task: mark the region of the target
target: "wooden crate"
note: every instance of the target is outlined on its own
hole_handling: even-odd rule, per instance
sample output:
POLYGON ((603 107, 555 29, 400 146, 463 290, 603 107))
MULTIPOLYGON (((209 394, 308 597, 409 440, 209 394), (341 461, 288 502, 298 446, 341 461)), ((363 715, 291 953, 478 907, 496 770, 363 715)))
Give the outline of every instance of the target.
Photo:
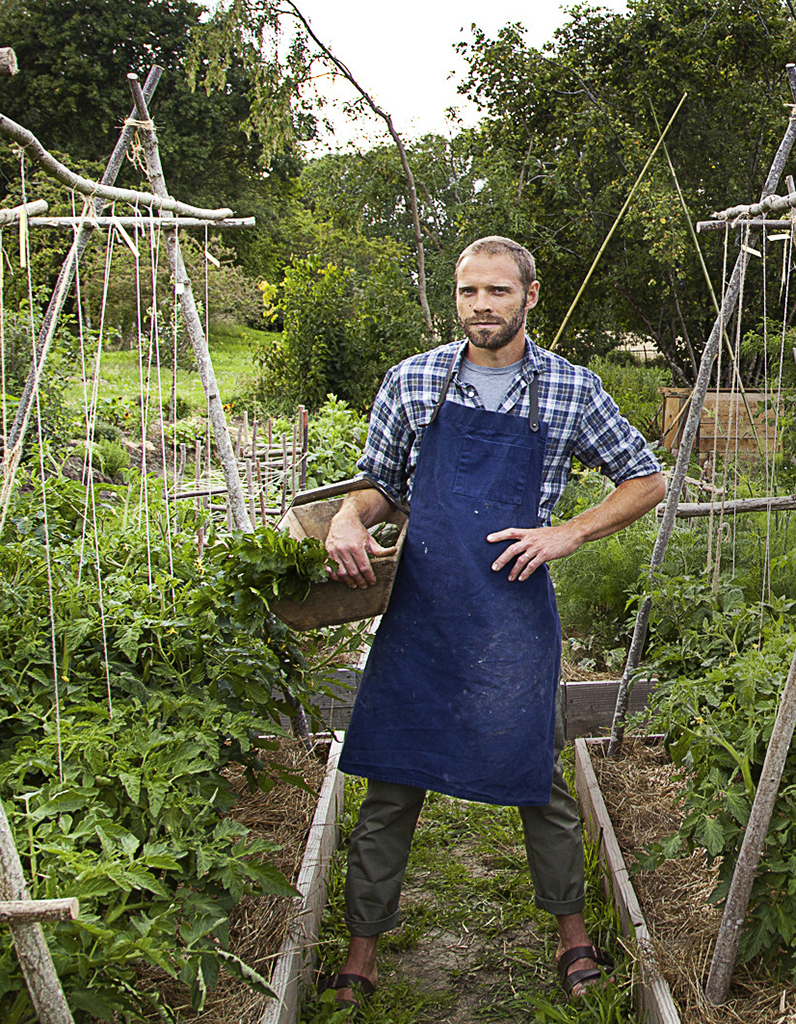
MULTIPOLYGON (((370 618, 382 614, 388 605, 406 533, 408 517, 402 510, 394 509, 386 518, 386 522, 396 524, 400 529, 398 540, 389 555, 371 558, 371 563, 377 583, 366 589, 353 589, 340 582, 329 581, 312 585, 309 596, 302 602, 291 599, 280 600, 270 606, 275 614, 295 630, 305 630, 370 618)), ((278 529, 287 529, 294 539, 315 538, 325 542, 331 520, 341 506, 343 498, 339 497, 291 507, 279 523, 278 529)))
MULTIPOLYGON (((718 454, 734 456, 737 451, 751 457, 774 454, 775 448, 772 399, 766 407, 766 396, 760 391, 746 391, 746 400, 752 415, 750 420, 743 398, 739 393, 725 390, 707 392, 694 448, 698 453, 708 454, 713 452, 715 446, 718 454)), ((688 414, 687 404, 692 393, 691 388, 658 388, 663 398, 661 444, 669 450, 678 450, 683 430, 688 414)))

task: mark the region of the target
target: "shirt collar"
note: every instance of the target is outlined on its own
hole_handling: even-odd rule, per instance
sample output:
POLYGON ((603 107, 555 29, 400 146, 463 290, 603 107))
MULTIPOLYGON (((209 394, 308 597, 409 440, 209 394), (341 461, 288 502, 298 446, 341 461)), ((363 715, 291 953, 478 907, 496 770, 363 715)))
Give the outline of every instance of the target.
MULTIPOLYGON (((528 381, 533 374, 540 374, 542 371, 538 348, 526 333, 525 338, 525 353, 522 367, 520 371, 521 375, 528 381)), ((454 375, 457 379, 461 368, 462 362, 468 347, 468 342, 466 339, 460 343, 460 347, 455 359, 454 375)))

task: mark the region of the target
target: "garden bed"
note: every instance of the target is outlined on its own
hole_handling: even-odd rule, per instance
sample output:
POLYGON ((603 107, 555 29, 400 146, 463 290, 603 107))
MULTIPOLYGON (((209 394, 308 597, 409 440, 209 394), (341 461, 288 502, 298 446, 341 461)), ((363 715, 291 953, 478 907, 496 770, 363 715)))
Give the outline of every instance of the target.
MULTIPOLYGON (((325 904, 328 864, 338 841, 338 822, 343 803, 343 776, 336 770, 342 744, 333 736, 321 736, 309 754, 298 740, 283 741, 277 759, 290 770, 302 774, 312 793, 280 780, 269 793, 250 792, 242 770, 234 783, 242 796, 232 815, 250 830, 252 838, 265 839, 281 847, 270 860, 301 893, 301 898, 270 896, 244 898, 230 916, 230 950, 269 980, 277 998, 260 995, 241 982, 223 973, 201 1012, 196 1013, 178 996, 176 987, 167 982, 162 985, 181 1020, 195 1024, 292 1024, 296 1021, 300 988, 311 972, 320 918, 325 904)), ((148 973, 143 982, 163 982, 162 977, 148 973)))
POLYGON ((661 744, 638 739, 626 741, 621 757, 616 760, 604 758, 607 741, 579 739, 575 741, 577 790, 583 816, 591 834, 599 843, 609 885, 626 933, 636 945, 640 969, 639 1000, 651 1024, 717 1024, 731 1021, 746 1024, 787 1024, 796 1019, 796 988, 791 984, 738 964, 729 1002, 718 1008, 706 1003, 703 989, 721 916, 720 909, 706 902, 716 883, 716 866, 708 866, 703 852, 665 862, 655 871, 629 876, 627 866, 646 845, 670 835, 679 825, 677 769, 673 766, 661 744))

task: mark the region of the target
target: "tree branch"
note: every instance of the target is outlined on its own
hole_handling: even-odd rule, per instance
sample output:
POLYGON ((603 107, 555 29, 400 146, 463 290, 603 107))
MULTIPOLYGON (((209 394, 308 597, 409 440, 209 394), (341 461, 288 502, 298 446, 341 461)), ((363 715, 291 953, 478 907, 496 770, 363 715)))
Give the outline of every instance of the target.
POLYGON ((64 184, 87 196, 126 202, 135 205, 178 213, 188 216, 200 217, 211 221, 231 217, 233 211, 226 209, 211 210, 194 207, 180 202, 170 197, 159 197, 148 193, 113 187, 77 175, 47 152, 35 136, 25 128, 4 115, 0 114, 0 134, 19 144, 32 159, 41 164, 48 173, 64 184))

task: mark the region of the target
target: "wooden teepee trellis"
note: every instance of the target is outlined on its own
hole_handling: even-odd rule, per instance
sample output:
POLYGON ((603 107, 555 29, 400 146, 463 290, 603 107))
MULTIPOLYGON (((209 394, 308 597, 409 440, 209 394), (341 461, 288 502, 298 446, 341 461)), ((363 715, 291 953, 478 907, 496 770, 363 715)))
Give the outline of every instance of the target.
MULTIPOLYGON (((28 379, 2 453, 3 476, 0 499, 4 519, 25 436, 55 330, 74 279, 81 256, 91 238, 106 200, 125 201, 160 212, 159 225, 166 230, 168 255, 199 368, 226 483, 226 489, 235 527, 247 533, 254 529, 247 510, 241 480, 213 370, 207 340, 198 314, 180 251, 176 228, 184 222, 236 227, 253 225, 254 220, 233 221, 230 210, 205 210, 174 200, 168 195, 160 166, 156 135, 146 107, 163 72, 156 66, 150 73, 142 90, 136 75, 128 75, 135 103, 100 183, 78 177, 52 157, 31 133, 0 113, 0 134, 20 145, 29 157, 39 162, 50 174, 91 199, 89 210, 76 220, 74 241, 63 265, 36 340, 28 379), (143 135, 153 194, 114 188, 115 178, 137 130, 143 135)), ((35 1011, 42 1024, 73 1024, 73 1017, 67 1004, 40 924, 41 920, 64 920, 78 916, 77 900, 31 900, 6 814, 0 804, 0 922, 9 922, 17 954, 35 1011)), ((30 220, 46 212, 47 204, 40 199, 0 213, 0 226, 21 222, 25 227, 30 220)), ((11 50, 0 49, 0 75, 16 73, 16 61, 11 50)), ((61 226, 61 218, 41 226, 61 226)), ((302 732, 303 716, 299 716, 298 733, 302 732)))
MULTIPOLYGON (((796 192, 782 198, 775 195, 787 159, 796 140, 796 65, 788 64, 786 69, 794 101, 787 129, 773 161, 758 204, 735 207, 715 215, 720 219, 737 223, 743 218, 746 244, 742 245, 724 294, 723 302, 704 350, 692 395, 659 531, 651 559, 651 578, 661 568, 680 507, 679 503, 713 368, 725 327, 736 309, 750 254, 749 242, 768 222, 760 216, 796 207, 796 192)), ((725 906, 706 989, 707 1000, 717 1005, 726 1001, 755 875, 763 850, 788 751, 796 724, 796 651, 781 695, 779 709, 725 906)), ((630 683, 639 666, 648 631, 652 597, 648 595, 639 608, 626 664, 619 688, 609 748, 611 756, 619 751, 624 732, 630 683)), ((723 506, 725 513, 734 514, 753 510, 753 506, 746 502, 735 507, 723 506)), ((763 500, 762 509, 771 509, 780 499, 771 498, 763 500)), ((792 496, 780 501, 780 507, 794 508, 792 496)))

